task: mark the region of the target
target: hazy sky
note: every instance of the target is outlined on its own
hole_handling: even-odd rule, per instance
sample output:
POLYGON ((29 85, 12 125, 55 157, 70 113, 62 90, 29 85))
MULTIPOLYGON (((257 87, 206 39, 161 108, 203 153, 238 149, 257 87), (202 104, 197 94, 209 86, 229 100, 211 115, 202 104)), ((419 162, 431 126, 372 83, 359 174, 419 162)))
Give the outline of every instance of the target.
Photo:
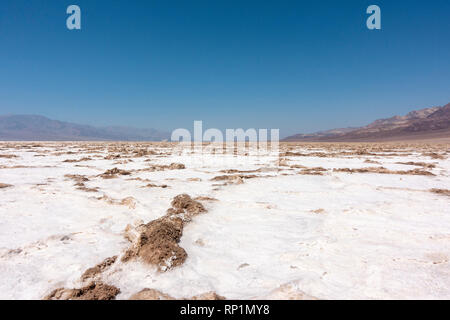
POLYGON ((363 0, 307 1, 241 1, 228 0, 140 1, 62 0, 44 1, 1 0, 0 5, 0 114, 40 114, 55 119, 95 125, 128 125, 169 130, 178 127, 192 128, 193 120, 204 120, 204 128, 281 128, 281 135, 340 127, 364 125, 377 118, 403 114, 413 109, 450 103, 450 0, 418 1, 367 1, 363 0), (66 27, 66 8, 72 4, 80 5, 82 13, 82 30, 69 31, 66 27), (366 26, 366 8, 371 4, 380 5, 382 14, 382 30, 369 31, 366 26))

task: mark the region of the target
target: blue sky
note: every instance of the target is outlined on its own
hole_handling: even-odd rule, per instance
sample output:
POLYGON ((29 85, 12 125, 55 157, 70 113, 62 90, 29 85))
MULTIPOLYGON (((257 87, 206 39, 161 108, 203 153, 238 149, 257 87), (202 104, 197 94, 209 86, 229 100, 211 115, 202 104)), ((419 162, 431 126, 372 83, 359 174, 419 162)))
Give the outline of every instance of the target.
POLYGON ((170 130, 179 127, 191 128, 194 120, 203 120, 205 128, 281 128, 281 135, 341 127, 364 125, 378 118, 407 113, 413 109, 450 103, 450 0, 421 1, 355 1, 244 1, 226 0, 144 1, 62 0, 44 1, 2 0, 0 4, 0 114, 41 114, 54 119, 96 125, 126 125, 170 130), (80 5, 82 12, 82 31, 69 31, 66 27, 66 7, 72 4, 80 5), (382 13, 382 30, 371 31, 366 28, 366 8, 373 3, 379 5, 382 13))

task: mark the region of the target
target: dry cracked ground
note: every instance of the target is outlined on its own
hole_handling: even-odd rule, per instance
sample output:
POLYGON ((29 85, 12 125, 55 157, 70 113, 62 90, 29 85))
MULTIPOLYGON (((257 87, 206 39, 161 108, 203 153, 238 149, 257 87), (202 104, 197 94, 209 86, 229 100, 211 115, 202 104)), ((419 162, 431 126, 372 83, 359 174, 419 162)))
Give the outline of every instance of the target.
POLYGON ((346 144, 282 143, 278 154, 259 153, 251 146, 243 152, 221 153, 218 146, 206 145, 203 154, 171 143, 64 143, 60 142, 32 143, 2 142, 0 148, 0 299, 375 299, 450 298, 450 146, 446 144, 346 144))

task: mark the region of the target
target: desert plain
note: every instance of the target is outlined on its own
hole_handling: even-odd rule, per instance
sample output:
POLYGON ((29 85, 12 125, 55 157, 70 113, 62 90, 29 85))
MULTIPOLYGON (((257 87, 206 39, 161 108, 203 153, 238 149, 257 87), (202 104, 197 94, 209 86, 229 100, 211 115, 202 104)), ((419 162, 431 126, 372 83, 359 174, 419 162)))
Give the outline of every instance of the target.
POLYGON ((261 154, 250 147, 243 153, 221 153, 211 148, 199 153, 172 143, 112 142, 1 142, 0 148, 0 299, 450 299, 450 144, 407 141, 394 143, 280 143, 278 153, 261 154))

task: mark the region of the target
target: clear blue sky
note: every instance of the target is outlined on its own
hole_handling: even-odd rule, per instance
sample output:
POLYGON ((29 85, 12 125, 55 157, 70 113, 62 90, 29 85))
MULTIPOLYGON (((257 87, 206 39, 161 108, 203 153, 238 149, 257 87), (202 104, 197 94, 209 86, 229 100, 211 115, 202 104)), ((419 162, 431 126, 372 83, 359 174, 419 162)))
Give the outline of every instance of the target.
POLYGON ((191 128, 193 120, 204 120, 204 127, 231 128, 281 128, 281 135, 341 127, 363 125, 377 118, 403 114, 413 109, 450 103, 450 0, 423 1, 377 0, 294 1, 196 0, 173 1, 31 0, 1 0, 0 5, 0 114, 39 114, 60 120, 97 125, 126 125, 170 130, 177 127, 191 128), (66 7, 71 4, 80 5, 82 12, 82 31, 69 31, 66 27, 66 7), (382 31, 369 31, 366 27, 366 8, 371 4, 380 5, 382 12, 382 31))

